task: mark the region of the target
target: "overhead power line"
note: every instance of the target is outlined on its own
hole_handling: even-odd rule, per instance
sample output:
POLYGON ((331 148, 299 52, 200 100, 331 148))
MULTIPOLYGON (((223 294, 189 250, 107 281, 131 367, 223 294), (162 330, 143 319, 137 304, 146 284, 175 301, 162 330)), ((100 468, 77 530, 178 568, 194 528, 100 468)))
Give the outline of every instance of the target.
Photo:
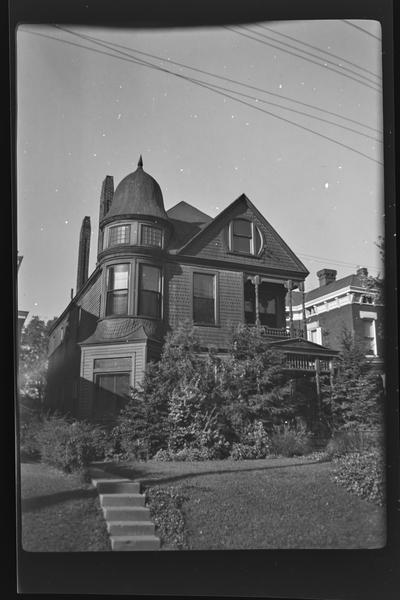
MULTIPOLYGON (((223 26, 227 29, 237 34, 260 43, 274 48, 280 51, 296 57, 305 61, 316 65, 329 71, 334 72, 340 75, 356 82, 379 93, 380 89, 375 82, 370 82, 374 84, 373 85, 361 80, 341 71, 328 66, 325 67, 324 65, 316 61, 301 55, 297 53, 275 45, 262 39, 257 38, 247 34, 242 31, 238 31, 229 26, 223 26)), ((283 44, 283 42, 279 42, 277 39, 273 41, 283 44)), ((254 31, 250 30, 252 33, 256 33, 254 31)), ((296 50, 301 51, 300 48, 296 50)), ((359 75, 360 78, 364 76, 359 75)), ((324 59, 318 59, 322 61, 324 59)))
MULTIPOLYGON (((382 140, 349 127, 340 124, 330 120, 319 117, 315 115, 280 105, 280 104, 272 102, 234 90, 208 82, 203 81, 198 79, 190 78, 193 83, 203 84, 220 90, 228 92, 272 106, 311 118, 338 127, 356 134, 370 139, 378 143, 382 143, 382 140)), ((107 48, 115 51, 113 47, 113 43, 109 44, 98 38, 84 34, 78 34, 57 25, 56 28, 73 34, 96 43, 103 45, 107 48)), ((145 65, 157 68, 157 66, 144 60, 145 65)))
POLYGON ((381 41, 381 38, 375 35, 370 32, 346 19, 342 19, 342 23, 343 22, 352 27, 378 40, 379 41, 381 41))
POLYGON ((288 35, 278 31, 264 24, 258 23, 257 26, 272 32, 277 35, 284 37, 305 46, 330 56, 340 61, 351 65, 356 68, 365 72, 375 77, 380 80, 383 78, 372 71, 361 66, 355 63, 326 50, 305 42, 298 39, 293 36, 288 35))
POLYGON ((264 39, 271 40, 289 48, 291 48, 297 51, 317 59, 324 62, 319 66, 328 68, 328 64, 333 65, 358 77, 363 79, 369 83, 374 85, 378 85, 377 82, 353 70, 338 64, 326 58, 321 57, 315 54, 302 49, 282 41, 278 40, 267 35, 262 33, 257 32, 250 28, 245 26, 241 26, 241 29, 244 29, 252 33, 260 36, 264 39))
MULTIPOLYGON (((167 73, 174 76, 200 86, 220 95, 231 99, 244 105, 269 115, 279 120, 283 121, 296 127, 309 132, 358 154, 378 164, 382 164, 381 162, 358 150, 333 138, 331 138, 312 129, 280 116, 256 106, 213 88, 211 84, 207 84, 181 74, 176 73, 143 60, 134 58, 129 55, 129 58, 122 57, 75 43, 64 40, 43 34, 39 34, 28 30, 28 33, 31 33, 55 40, 60 42, 69 44, 102 54, 143 66, 167 73)), ((96 42, 99 46, 108 47, 107 44, 96 42)), ((120 53, 122 52, 111 48, 116 52, 120 53)), ((84 36, 79 36, 84 39, 84 36)))
MULTIPOLYGON (((115 52, 115 48, 119 48, 158 60, 181 67, 213 77, 217 79, 238 85, 275 97, 289 101, 294 103, 338 118, 342 120, 347 121, 378 133, 382 132, 361 122, 344 116, 334 112, 323 109, 317 106, 294 99, 284 95, 276 93, 220 75, 198 68, 193 67, 180 62, 175 61, 133 48, 112 42, 107 42, 115 52)), ((105 42, 105 40, 85 34, 80 34, 64 27, 56 25, 54 27, 60 30, 94 42, 105 42)))

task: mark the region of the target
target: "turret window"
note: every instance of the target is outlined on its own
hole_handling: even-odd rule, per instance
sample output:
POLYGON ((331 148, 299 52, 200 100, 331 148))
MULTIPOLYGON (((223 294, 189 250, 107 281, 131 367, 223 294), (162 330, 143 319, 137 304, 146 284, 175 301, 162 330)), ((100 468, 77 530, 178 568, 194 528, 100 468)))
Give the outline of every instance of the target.
POLYGON ((140 243, 145 246, 162 247, 162 232, 159 228, 143 224, 141 227, 141 239, 140 243))
POLYGON ((246 219, 239 218, 232 221, 229 226, 229 246, 231 251, 239 253, 256 255, 260 254, 263 244, 263 240, 261 232, 254 223, 246 219))
POLYGON ((138 315, 156 318, 161 318, 161 269, 155 266, 144 264, 139 264, 139 287, 138 310, 138 315))
POLYGON ((108 246, 111 247, 116 245, 129 244, 130 242, 130 232, 131 228, 130 225, 121 225, 117 226, 110 227, 109 232, 109 239, 108 246))
POLYGON ((120 264, 109 267, 107 271, 107 290, 106 315, 120 315, 128 313, 128 300, 129 278, 129 264, 120 264))

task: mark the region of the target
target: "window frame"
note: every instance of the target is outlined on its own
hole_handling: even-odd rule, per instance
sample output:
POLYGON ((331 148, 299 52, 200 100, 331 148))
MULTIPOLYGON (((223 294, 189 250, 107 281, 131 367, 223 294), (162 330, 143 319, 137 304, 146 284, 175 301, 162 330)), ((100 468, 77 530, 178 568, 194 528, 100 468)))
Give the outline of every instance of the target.
POLYGON ((138 245, 148 248, 156 248, 163 249, 164 245, 164 241, 163 230, 162 228, 152 224, 148 223, 139 223, 139 243, 138 245), (160 232, 160 245, 156 245, 146 244, 143 243, 143 229, 144 227, 148 227, 148 228, 156 230, 160 232))
POLYGON ((131 262, 117 262, 106 265, 105 272, 105 297, 104 316, 106 317, 121 316, 130 314, 130 292, 131 270, 131 262), (127 265, 127 288, 117 288, 120 291, 126 291, 126 312, 120 313, 110 312, 108 311, 109 297, 111 294, 115 293, 116 288, 110 289, 109 288, 109 284, 110 270, 123 265, 127 265))
POLYGON ((108 249, 120 246, 126 246, 131 245, 131 241, 132 231, 131 223, 120 223, 116 224, 112 224, 107 227, 107 232, 106 241, 107 239, 106 248, 108 249), (119 229, 122 228, 128 228, 128 241, 124 242, 118 242, 111 245, 111 240, 112 230, 119 229))
MULTIPOLYGON (((141 261, 137 263, 137 267, 136 288, 137 291, 135 295, 136 307, 136 312, 135 310, 136 316, 150 319, 161 320, 163 319, 163 307, 164 287, 164 283, 163 270, 161 266, 157 264, 148 262, 141 261), (142 289, 141 288, 141 275, 143 267, 150 267, 158 269, 159 273, 159 292, 154 292, 152 293, 158 293, 159 297, 159 312, 158 316, 154 316, 143 314, 141 311, 141 305, 140 298, 142 289)), ((151 290, 143 290, 148 291, 153 292, 151 290)))
POLYGON ((197 269, 192 271, 191 292, 191 298, 192 318, 194 326, 209 327, 219 327, 219 273, 214 271, 197 269), (207 275, 213 277, 213 289, 214 311, 214 323, 209 323, 195 320, 195 299, 194 290, 195 276, 197 275, 207 275))
POLYGON ((253 220, 245 217, 238 216, 230 221, 228 228, 229 251, 232 253, 245 256, 250 256, 257 258, 261 256, 263 250, 265 245, 265 241, 263 233, 253 220), (244 235, 234 233, 234 221, 243 221, 249 223, 251 227, 251 237, 244 235), (235 237, 250 239, 250 252, 235 249, 234 245, 234 241, 235 237), (260 239, 260 247, 257 253, 255 250, 256 244, 256 235, 258 235, 260 239))

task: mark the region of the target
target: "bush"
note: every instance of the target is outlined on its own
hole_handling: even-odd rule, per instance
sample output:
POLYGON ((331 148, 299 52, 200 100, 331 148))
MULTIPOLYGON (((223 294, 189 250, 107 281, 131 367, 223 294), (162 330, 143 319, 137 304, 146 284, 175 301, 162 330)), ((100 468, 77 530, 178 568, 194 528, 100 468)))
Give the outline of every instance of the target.
POLYGON ((261 421, 254 421, 253 423, 249 424, 242 430, 239 442, 233 442, 231 450, 230 457, 235 460, 253 459, 264 458, 269 454, 270 448, 270 439, 261 421))
POLYGON ((343 456, 350 453, 363 453, 379 447, 383 441, 382 436, 376 431, 372 431, 344 430, 336 433, 328 442, 325 452, 328 458, 334 458, 343 456))
POLYGON ((23 458, 29 458, 33 459, 40 457, 40 450, 37 438, 38 432, 42 425, 41 417, 39 411, 30 409, 26 407, 21 407, 20 414, 19 439, 19 444, 20 452, 23 458))
POLYGON ((370 452, 364 453, 355 452, 339 458, 335 460, 332 475, 334 482, 342 486, 348 491, 378 505, 383 505, 385 501, 385 463, 383 453, 376 449, 370 452))
POLYGON ((216 458, 215 453, 213 450, 206 447, 187 447, 187 446, 180 449, 181 450, 163 449, 159 450, 153 457, 154 460, 161 461, 199 461, 210 460, 216 458))
POLYGON ((271 453, 275 455, 279 455, 287 457, 300 456, 310 453, 312 448, 311 439, 311 435, 304 425, 291 425, 285 422, 283 426, 274 426, 270 443, 271 453))
POLYGON ((186 536, 184 518, 181 508, 185 499, 175 488, 164 488, 156 486, 146 490, 146 502, 149 504, 150 512, 155 524, 157 533, 160 537, 163 546, 173 549, 185 550, 188 546, 186 536))
POLYGON ((69 473, 80 470, 94 460, 104 459, 109 445, 108 437, 104 430, 87 422, 71 421, 64 417, 58 416, 52 416, 43 420, 42 424, 38 431, 36 436, 42 461, 69 473))

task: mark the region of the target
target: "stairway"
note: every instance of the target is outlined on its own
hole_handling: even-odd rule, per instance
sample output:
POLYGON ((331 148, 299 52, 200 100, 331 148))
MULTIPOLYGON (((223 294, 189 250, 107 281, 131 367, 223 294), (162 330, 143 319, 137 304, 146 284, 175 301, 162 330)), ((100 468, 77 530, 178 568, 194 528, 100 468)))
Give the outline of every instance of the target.
POLYGON ((140 483, 127 479, 92 479, 92 483, 97 489, 99 494, 101 507, 106 521, 113 551, 131 551, 160 550, 160 540, 155 534, 155 526, 151 520, 149 508, 145 506, 145 495, 140 493, 140 483))

